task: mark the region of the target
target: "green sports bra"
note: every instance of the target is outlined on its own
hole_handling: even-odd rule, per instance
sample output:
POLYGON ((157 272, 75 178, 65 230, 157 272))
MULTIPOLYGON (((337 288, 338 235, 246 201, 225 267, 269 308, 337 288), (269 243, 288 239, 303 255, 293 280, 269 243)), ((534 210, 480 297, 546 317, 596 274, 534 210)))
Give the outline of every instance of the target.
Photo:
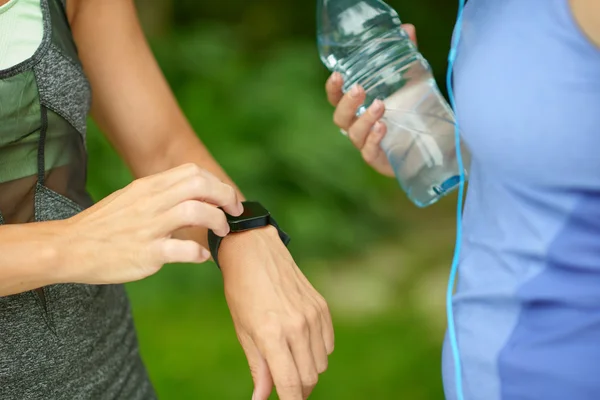
POLYGON ((87 156, 85 146, 86 123, 91 101, 90 87, 82 68, 66 17, 64 0, 39 0, 42 13, 43 39, 32 56, 13 66, 0 71, 0 223, 21 223, 66 218, 90 205, 91 201, 85 190, 87 156))
POLYGON ((9 68, 31 57, 39 46, 42 40, 43 34, 43 18, 41 7, 40 0, 10 0, 0 7, 0 70, 9 68))

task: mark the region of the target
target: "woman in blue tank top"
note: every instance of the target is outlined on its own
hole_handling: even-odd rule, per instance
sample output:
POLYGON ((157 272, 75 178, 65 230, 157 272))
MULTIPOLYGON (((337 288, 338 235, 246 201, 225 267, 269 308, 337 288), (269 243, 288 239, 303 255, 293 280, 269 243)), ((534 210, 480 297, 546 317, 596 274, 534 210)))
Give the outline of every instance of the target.
MULTIPOLYGON (((464 139, 472 151, 471 173, 463 220, 463 239, 457 290, 454 300, 456 330, 463 369, 463 394, 467 400, 600 400, 600 187, 600 1, 589 0, 470 0, 465 8, 454 78, 457 112, 464 139)), ((357 88, 354 96, 340 94, 341 78, 334 75, 327 84, 329 98, 337 108, 335 121, 349 136, 369 163, 380 172, 391 172, 378 146, 386 128, 377 120, 383 112, 375 105, 357 121, 354 112, 365 96, 361 88, 357 88)), ((444 345, 443 374, 447 399, 456 400, 453 361, 449 346, 444 345)))

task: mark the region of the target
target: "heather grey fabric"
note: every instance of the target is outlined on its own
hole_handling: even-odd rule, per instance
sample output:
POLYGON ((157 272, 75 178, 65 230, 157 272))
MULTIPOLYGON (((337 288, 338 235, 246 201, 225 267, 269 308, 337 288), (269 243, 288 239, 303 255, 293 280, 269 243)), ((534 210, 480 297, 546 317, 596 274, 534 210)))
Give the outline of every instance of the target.
POLYGON ((46 54, 34 68, 40 98, 40 102, 60 115, 70 123, 83 135, 85 140, 87 112, 90 107, 90 90, 88 82, 79 66, 63 56, 58 48, 52 44, 46 54))
MULTIPOLYGON (((128 298, 122 285, 108 285, 58 284, 11 296, 0 297, 0 400, 70 399, 110 399, 143 400, 156 398, 138 351, 138 345, 128 298)), ((64 0, 41 0, 45 31, 42 44, 32 58, 0 73, 0 224, 26 223, 70 218, 93 204, 86 190, 86 164, 85 137, 86 119, 90 105, 90 87, 77 57, 77 53, 64 10, 64 0)))

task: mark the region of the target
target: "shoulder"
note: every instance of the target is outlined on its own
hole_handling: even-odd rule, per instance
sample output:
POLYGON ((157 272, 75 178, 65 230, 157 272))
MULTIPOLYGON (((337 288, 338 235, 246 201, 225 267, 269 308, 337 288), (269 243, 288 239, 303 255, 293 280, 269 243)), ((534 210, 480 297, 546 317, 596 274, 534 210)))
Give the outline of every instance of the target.
POLYGON ((600 1, 596 0, 569 0, 572 12, 575 19, 584 33, 588 36, 590 40, 600 48, 600 1))

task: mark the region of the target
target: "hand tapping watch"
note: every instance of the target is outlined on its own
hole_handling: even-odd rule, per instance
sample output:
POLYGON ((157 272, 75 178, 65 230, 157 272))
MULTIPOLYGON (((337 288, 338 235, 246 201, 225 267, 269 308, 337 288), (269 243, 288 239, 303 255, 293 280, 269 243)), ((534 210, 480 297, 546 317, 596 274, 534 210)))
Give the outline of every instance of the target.
MULTIPOLYGON (((274 218, 270 214, 259 202, 242 202, 244 209, 243 213, 239 216, 232 216, 226 213, 227 220, 230 227, 230 234, 261 228, 267 226, 274 226, 277 230, 280 238, 286 247, 291 239, 284 231, 280 229, 274 218)), ((217 236, 212 230, 208 230, 208 243, 211 254, 216 265, 220 268, 218 261, 218 251, 223 237, 217 236)))

